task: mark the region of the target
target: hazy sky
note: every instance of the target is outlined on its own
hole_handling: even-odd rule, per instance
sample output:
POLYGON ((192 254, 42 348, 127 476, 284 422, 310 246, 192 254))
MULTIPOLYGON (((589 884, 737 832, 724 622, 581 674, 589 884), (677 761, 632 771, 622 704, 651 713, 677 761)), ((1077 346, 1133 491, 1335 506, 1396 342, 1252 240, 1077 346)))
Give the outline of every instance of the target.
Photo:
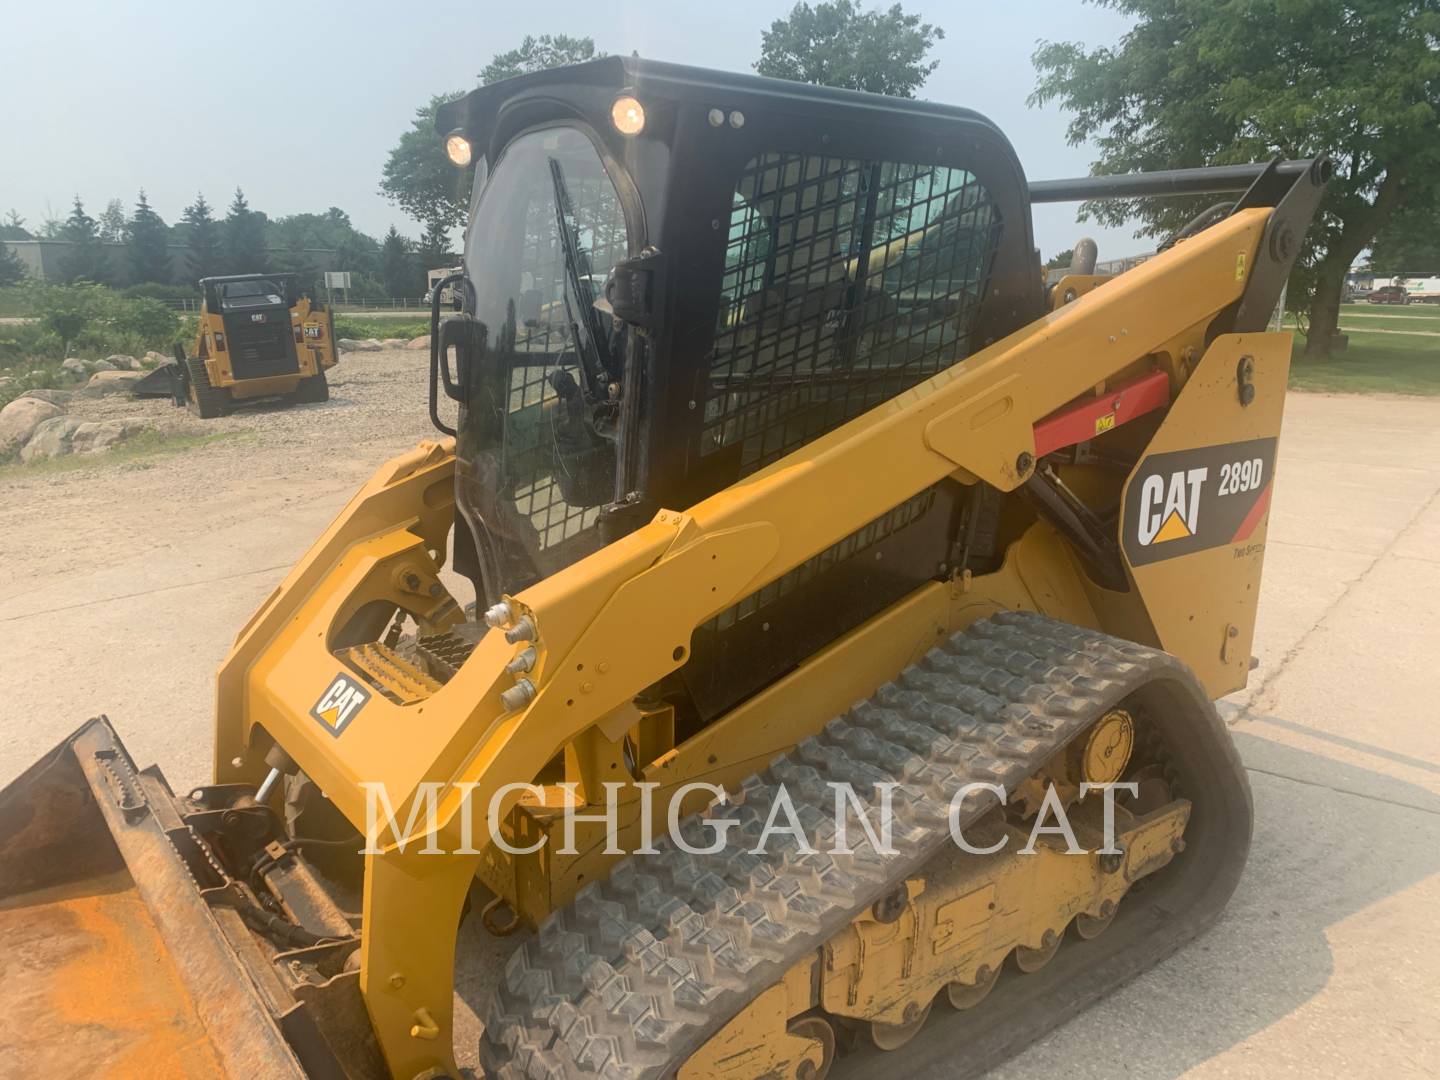
MULTIPOLYGON (((0 42, 0 215, 13 207, 35 228, 49 212, 63 218, 77 192, 93 216, 114 196, 130 209, 141 186, 164 219, 173 223, 198 190, 222 209, 238 184, 253 206, 274 216, 341 206, 363 230, 378 236, 393 223, 412 237, 420 228, 377 193, 378 179, 388 150, 431 93, 476 85, 478 72, 494 53, 514 47, 526 33, 590 35, 604 51, 733 70, 748 70, 759 51, 761 29, 792 6, 788 0, 629 0, 601 3, 568 0, 414 5, 356 0, 343 4, 200 4, 161 0, 126 5, 88 0, 3 0, 0 42)), ((985 3, 906 0, 904 5, 947 31, 933 56, 941 63, 921 93, 929 99, 978 109, 1008 133, 1031 180, 1087 173, 1092 151, 1064 144, 1065 114, 1025 106, 1035 79, 1030 57, 1039 38, 1113 44, 1128 26, 1122 16, 1072 0, 1003 0, 985 3)), ((1128 231, 1075 226, 1072 206, 1040 206, 1035 211, 1037 242, 1047 257, 1085 231, 1099 238, 1102 259, 1144 249, 1128 231)))

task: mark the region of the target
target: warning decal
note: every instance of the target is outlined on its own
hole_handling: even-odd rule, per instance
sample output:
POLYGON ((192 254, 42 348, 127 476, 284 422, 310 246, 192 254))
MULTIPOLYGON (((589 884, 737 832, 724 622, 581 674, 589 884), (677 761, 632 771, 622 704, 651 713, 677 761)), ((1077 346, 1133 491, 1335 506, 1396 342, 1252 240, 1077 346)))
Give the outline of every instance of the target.
POLYGON ((1267 438, 1151 455, 1142 460, 1129 481, 1125 492, 1122 542, 1128 560, 1133 567, 1247 540, 1268 511, 1277 439, 1267 438))

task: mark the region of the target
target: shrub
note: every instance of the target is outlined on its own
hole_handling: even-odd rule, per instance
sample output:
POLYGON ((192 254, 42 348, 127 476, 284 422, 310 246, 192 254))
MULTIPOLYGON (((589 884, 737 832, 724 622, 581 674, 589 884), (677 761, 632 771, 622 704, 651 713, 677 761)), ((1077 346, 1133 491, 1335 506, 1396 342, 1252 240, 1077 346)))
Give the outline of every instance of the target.
POLYGON ((197 301, 200 295, 199 290, 191 285, 174 285, 148 282, 127 287, 120 291, 120 295, 126 299, 177 300, 197 301))
POLYGON ((373 338, 412 338, 429 334, 429 320, 374 318, 356 318, 337 315, 335 319, 335 337, 363 340, 373 338))
MULTIPOLYGON (((172 350, 175 344, 184 345, 188 352, 194 343, 198 332, 199 314, 189 314, 181 317, 176 333, 168 344, 172 350)), ((161 349, 168 355, 171 349, 161 349)))
POLYGON ((54 333, 38 322, 0 324, 0 369, 9 374, 34 362, 45 360, 58 360, 63 358, 63 344, 54 333))
POLYGON ((172 341, 180 325, 179 314, 154 299, 137 298, 119 300, 114 306, 111 324, 120 333, 134 335, 144 342, 146 348, 157 348, 172 341))
POLYGON ((102 286, 89 284, 61 285, 40 284, 32 287, 33 304, 40 317, 40 324, 60 341, 63 353, 86 330, 101 319, 114 294, 102 286))
MULTIPOLYGON (((182 324, 180 316, 155 299, 128 299, 105 287, 86 284, 64 285, 33 285, 31 293, 33 307, 39 314, 39 324, 58 344, 61 358, 72 350, 91 357, 120 352, 137 355, 151 349, 167 350, 177 338, 182 324)), ((32 356, 51 355, 47 352, 34 352, 32 356)))
POLYGON ((40 363, 32 361, 21 367, 14 368, 5 374, 11 379, 10 384, 0 388, 0 408, 19 397, 28 390, 44 388, 62 388, 74 385, 73 381, 61 371, 57 362, 51 361, 40 363))

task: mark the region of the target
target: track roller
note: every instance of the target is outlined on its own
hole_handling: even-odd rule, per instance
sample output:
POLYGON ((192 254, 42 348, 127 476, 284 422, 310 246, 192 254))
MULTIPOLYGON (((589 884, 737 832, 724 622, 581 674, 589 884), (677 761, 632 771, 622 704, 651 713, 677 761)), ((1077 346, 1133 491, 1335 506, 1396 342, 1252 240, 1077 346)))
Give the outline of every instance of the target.
POLYGON ((869 1024, 870 1039, 877 1048, 887 1051, 897 1049, 904 1045, 920 1031, 929 1015, 934 1001, 922 1007, 913 1002, 906 1010, 906 1020, 897 1024, 889 1024, 876 1021, 869 1024))

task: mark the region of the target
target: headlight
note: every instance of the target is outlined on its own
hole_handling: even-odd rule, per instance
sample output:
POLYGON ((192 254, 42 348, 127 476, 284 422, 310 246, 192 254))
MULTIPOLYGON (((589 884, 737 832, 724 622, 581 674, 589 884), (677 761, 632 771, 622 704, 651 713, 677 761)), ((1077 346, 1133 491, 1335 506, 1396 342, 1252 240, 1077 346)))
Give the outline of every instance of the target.
POLYGON ((447 137, 445 145, 447 156, 458 167, 466 167, 472 160, 472 149, 468 140, 460 132, 454 132, 447 137))
POLYGON ((617 130, 623 135, 632 136, 642 132, 645 122, 645 112, 639 101, 633 97, 626 96, 617 99, 612 106, 612 121, 617 130))

